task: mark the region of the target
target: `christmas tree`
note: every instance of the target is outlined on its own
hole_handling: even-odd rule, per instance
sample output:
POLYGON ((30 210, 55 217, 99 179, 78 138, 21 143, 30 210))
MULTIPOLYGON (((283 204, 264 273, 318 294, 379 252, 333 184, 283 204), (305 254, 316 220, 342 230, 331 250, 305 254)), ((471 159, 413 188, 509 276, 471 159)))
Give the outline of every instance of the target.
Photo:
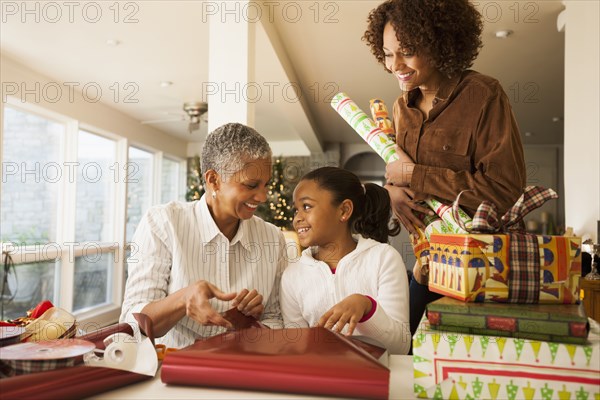
POLYGON ((189 163, 188 167, 187 182, 187 187, 188 189, 185 197, 187 201, 193 201, 198 200, 201 198, 205 191, 202 184, 202 176, 200 160, 200 156, 195 156, 189 163))
POLYGON ((285 180, 284 174, 285 166, 281 159, 277 159, 273 165, 273 172, 272 179, 268 186, 267 202, 258 206, 257 213, 262 219, 279 227, 284 230, 292 230, 292 223, 294 215, 293 210, 293 198, 292 200, 293 190, 285 180))

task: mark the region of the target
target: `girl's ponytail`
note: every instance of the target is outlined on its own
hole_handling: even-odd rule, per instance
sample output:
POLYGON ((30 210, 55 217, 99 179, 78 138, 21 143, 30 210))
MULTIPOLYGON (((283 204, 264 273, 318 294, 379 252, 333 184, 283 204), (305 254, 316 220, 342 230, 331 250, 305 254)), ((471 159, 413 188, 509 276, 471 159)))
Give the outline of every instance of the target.
POLYGON ((359 210, 357 217, 354 222, 353 230, 365 237, 373 239, 383 243, 387 243, 388 237, 397 235, 400 231, 400 225, 394 219, 391 228, 389 225, 391 214, 390 198, 387 190, 378 185, 371 183, 364 184, 364 194, 365 198, 363 210, 359 210))

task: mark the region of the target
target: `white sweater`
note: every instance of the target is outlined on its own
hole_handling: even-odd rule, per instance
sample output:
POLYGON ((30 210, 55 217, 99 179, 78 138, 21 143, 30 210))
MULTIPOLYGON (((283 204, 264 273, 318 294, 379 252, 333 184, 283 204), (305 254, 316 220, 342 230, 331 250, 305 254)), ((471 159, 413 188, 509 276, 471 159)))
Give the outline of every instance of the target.
POLYGON ((348 296, 356 293, 370 296, 378 302, 375 312, 368 320, 357 324, 354 335, 363 335, 375 339, 384 345, 391 354, 408 354, 411 338, 409 324, 409 297, 407 273, 401 256, 392 246, 369 239, 359 237, 356 249, 340 259, 334 275, 325 262, 316 260, 311 248, 304 250, 300 258, 294 262, 290 262, 282 277, 280 294, 281 308, 286 328, 315 326, 322 315, 332 307, 348 296))

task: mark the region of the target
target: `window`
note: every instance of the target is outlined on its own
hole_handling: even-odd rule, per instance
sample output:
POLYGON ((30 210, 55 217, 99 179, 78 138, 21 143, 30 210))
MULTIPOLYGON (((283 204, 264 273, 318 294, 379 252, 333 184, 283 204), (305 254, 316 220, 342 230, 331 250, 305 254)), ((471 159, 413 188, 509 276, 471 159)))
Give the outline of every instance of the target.
MULTIPOLYGON (((8 106, 4 108, 1 211, 0 238, 5 247, 13 249, 26 246, 33 252, 43 249, 48 243, 56 242, 58 229, 58 200, 61 193, 61 184, 63 168, 59 162, 61 149, 65 139, 66 128, 64 124, 8 106)), ((57 293, 54 289, 54 283, 56 267, 54 260, 20 264, 6 276, 6 287, 2 287, 2 318, 13 318, 25 315, 25 312, 42 299, 57 300, 57 293)), ((5 278, 2 270, 2 283, 5 278)), ((38 257, 33 261, 42 261, 38 257)))
POLYGON ((116 159, 116 142, 85 131, 79 131, 78 139, 77 166, 81 173, 77 173, 77 184, 75 241, 79 242, 92 241, 111 242, 115 240, 114 233, 114 220, 113 215, 116 185, 119 171, 116 159))
POLYGON ((65 125, 60 123, 10 107, 4 107, 4 118, 1 215, 0 239, 4 242, 11 242, 17 244, 29 244, 44 243, 56 240, 57 224, 57 201, 60 191, 60 184, 63 167, 58 163, 65 134, 65 125))
POLYGON ((6 276, 0 267, 1 319, 20 317, 42 300, 46 299, 75 314, 80 323, 92 322, 100 326, 115 322, 119 315, 125 283, 125 255, 127 251, 126 239, 130 239, 142 215, 150 205, 180 198, 184 180, 182 162, 171 156, 130 146, 125 138, 89 127, 79 127, 79 122, 50 112, 38 106, 9 99, 3 107, 2 142, 2 180, 0 184, 0 237, 3 249, 12 256, 14 267, 6 276))
POLYGON ((170 201, 181 199, 181 182, 180 182, 182 174, 181 162, 170 159, 164 156, 162 160, 161 179, 161 203, 166 203, 170 201))
POLYGON ((130 242, 136 227, 143 215, 153 203, 153 195, 152 191, 153 185, 153 167, 154 157, 152 153, 135 147, 129 147, 129 160, 127 166, 127 221, 126 236, 127 242, 130 242))
MULTIPOLYGON (((26 315, 26 312, 42 300, 49 299, 55 302, 57 292, 55 289, 56 279, 57 263, 50 261, 45 262, 29 263, 17 265, 14 270, 7 275, 6 286, 1 288, 2 294, 1 314, 0 318, 5 319, 12 319, 26 315)), ((1 271, 2 282, 4 282, 3 275, 4 271, 1 271)))
POLYGON ((77 176, 75 218, 75 242, 83 251, 82 255, 75 258, 74 271, 73 310, 77 311, 103 305, 110 303, 114 286, 113 273, 117 264, 111 255, 118 240, 118 235, 115 231, 115 194, 119 183, 117 155, 117 145, 116 141, 80 129, 77 139, 77 167, 81 171, 77 176))
POLYGON ((76 311, 93 307, 109 303, 112 296, 112 280, 113 266, 117 260, 113 259, 113 254, 109 253, 97 252, 93 254, 86 254, 76 258, 75 265, 73 310, 76 311))

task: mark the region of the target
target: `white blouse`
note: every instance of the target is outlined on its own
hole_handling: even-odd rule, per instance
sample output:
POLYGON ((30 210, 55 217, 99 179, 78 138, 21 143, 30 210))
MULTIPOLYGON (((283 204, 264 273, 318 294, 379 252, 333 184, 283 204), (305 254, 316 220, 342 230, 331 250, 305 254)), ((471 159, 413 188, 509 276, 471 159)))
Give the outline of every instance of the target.
MULTIPOLYGON (((263 297, 264 311, 261 321, 274 328, 282 327, 282 322, 279 301, 279 289, 281 275, 287 264, 286 244, 280 229, 255 216, 248 220, 241 220, 237 233, 231 242, 220 232, 208 209, 204 195, 198 202, 173 202, 151 208, 140 221, 133 238, 131 255, 128 259, 128 276, 120 321, 135 323, 132 314, 141 311, 147 304, 161 299, 199 280, 208 281, 226 293, 239 291, 245 288, 249 290, 256 289, 263 297)), ((185 316, 163 337, 157 339, 157 343, 163 343, 169 347, 180 348, 192 344, 198 337, 209 337, 225 331, 223 327, 205 326, 185 316)), ((210 299, 211 305, 219 313, 231 308, 231 302, 210 299)))

